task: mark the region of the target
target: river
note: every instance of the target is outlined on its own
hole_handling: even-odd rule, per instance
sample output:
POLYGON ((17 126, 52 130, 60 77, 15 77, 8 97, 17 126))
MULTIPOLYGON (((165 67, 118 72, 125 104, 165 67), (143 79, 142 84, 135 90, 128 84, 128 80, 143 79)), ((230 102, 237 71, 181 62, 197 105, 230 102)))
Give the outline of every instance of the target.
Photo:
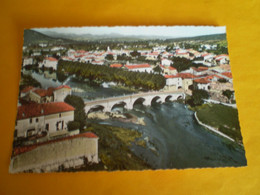
MULTIPOLYGON (((104 121, 98 120, 93 120, 96 122, 102 124, 106 124, 128 128, 135 129, 143 133, 142 139, 146 140, 147 147, 138 146, 133 144, 131 149, 135 154, 143 159, 155 169, 180 168, 213 167, 244 166, 247 164, 244 149, 240 146, 230 141, 211 132, 198 124, 194 117, 194 112, 188 109, 184 104, 176 102, 169 102, 161 104, 156 104, 146 107, 142 105, 135 105, 134 110, 124 110, 125 113, 128 113, 144 118, 145 126, 131 123, 125 123, 115 119, 109 119, 104 121)), ((75 87, 80 88, 82 92, 73 93, 80 96, 85 100, 102 97, 108 97, 131 93, 133 93, 129 90, 122 90, 118 88, 97 86, 89 86, 84 83, 80 83, 72 79, 66 83, 73 88, 75 87)), ((35 73, 32 76, 44 85, 44 88, 54 86, 61 83, 48 79, 45 83, 42 75, 35 73)))

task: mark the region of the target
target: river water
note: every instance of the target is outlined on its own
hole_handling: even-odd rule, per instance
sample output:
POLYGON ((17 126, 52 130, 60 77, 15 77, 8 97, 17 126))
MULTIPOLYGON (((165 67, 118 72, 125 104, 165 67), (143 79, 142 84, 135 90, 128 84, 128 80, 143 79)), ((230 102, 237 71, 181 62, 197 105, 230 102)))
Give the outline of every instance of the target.
MULTIPOLYGON (((123 112, 132 114, 140 118, 143 118, 146 125, 138 125, 131 123, 127 123, 114 119, 110 119, 105 121, 95 120, 97 123, 135 129, 143 133, 142 139, 146 140, 147 147, 144 147, 133 144, 131 149, 135 154, 143 159, 155 169, 180 168, 213 167, 240 166, 244 166, 247 164, 244 149, 236 144, 211 132, 198 124, 194 117, 194 112, 190 110, 183 104, 176 102, 169 102, 161 104, 157 103, 147 107, 142 105, 135 105, 133 110, 124 110, 123 112)), ((86 84, 70 79, 67 84, 73 88, 79 88, 83 91, 73 93, 80 96, 85 100, 96 98, 115 96, 132 93, 130 90, 123 90, 116 88, 105 88, 101 86, 89 86, 86 84)), ((62 83, 57 81, 49 79, 37 73, 32 73, 34 78, 41 82, 44 88, 51 87, 55 87, 62 83)))

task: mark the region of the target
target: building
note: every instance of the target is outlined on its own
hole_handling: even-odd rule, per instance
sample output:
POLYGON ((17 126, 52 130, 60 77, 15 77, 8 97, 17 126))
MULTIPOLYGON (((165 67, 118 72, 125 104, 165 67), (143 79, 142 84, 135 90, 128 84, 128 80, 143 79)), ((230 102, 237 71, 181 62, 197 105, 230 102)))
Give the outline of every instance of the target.
POLYGON ((44 67, 43 66, 46 68, 53 68, 53 70, 57 70, 58 60, 56 58, 50 57, 46 57, 40 65, 40 67, 44 67))
POLYGON ((160 65, 160 66, 162 70, 163 74, 172 75, 176 75, 178 73, 177 70, 178 69, 174 69, 176 68, 170 66, 166 66, 160 65))
POLYGON ((171 90, 176 90, 180 88, 182 88, 182 78, 180 76, 176 75, 164 75, 164 76, 166 80, 166 89, 171 90))
POLYGON ((162 59, 161 62, 162 65, 165 66, 169 66, 174 63, 170 60, 166 59, 162 59))
POLYGON ((28 137, 36 135, 40 135, 44 132, 49 133, 54 133, 58 131, 67 130, 67 126, 68 122, 74 120, 74 112, 75 108, 66 103, 62 102, 53 102, 40 104, 35 103, 22 105, 23 106, 18 106, 18 110, 17 114, 15 130, 14 136, 15 138, 24 137, 28 137))
POLYGON ((129 64, 124 66, 127 70, 137 72, 143 72, 152 73, 153 71, 152 67, 148 64, 129 64))
POLYGON ((221 54, 223 55, 219 55, 214 57, 216 62, 216 64, 229 64, 229 56, 225 54, 221 54))
POLYGON ((210 87, 210 81, 209 81, 205 78, 198 78, 200 79, 195 79, 194 82, 194 86, 195 88, 200 90, 204 90, 208 91, 210 89, 209 85, 210 87))
POLYGON ((90 132, 80 134, 48 141, 41 143, 31 145, 27 146, 18 147, 14 148, 9 169, 9 173, 30 172, 51 172, 71 169, 75 169, 83 166, 87 164, 90 166, 94 163, 98 163, 98 137, 94 133, 90 132))
POLYGON ((67 95, 71 95, 71 91, 72 91, 70 87, 66 85, 62 85, 56 88, 51 87, 47 89, 34 88, 30 86, 22 90, 21 93, 20 97, 27 101, 32 101, 38 103, 57 102, 63 102, 67 95))
POLYGON ((24 58, 23 61, 23 66, 30 65, 34 64, 34 59, 30 57, 26 58, 24 58))

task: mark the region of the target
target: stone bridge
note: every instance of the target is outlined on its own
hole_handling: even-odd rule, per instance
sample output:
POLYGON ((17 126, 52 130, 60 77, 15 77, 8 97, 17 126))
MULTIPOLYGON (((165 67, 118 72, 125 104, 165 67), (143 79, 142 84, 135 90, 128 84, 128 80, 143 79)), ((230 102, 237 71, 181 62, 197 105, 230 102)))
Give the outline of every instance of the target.
POLYGON ((176 90, 178 91, 156 92, 150 92, 133 94, 121 96, 112 97, 100 99, 96 99, 92 101, 86 101, 85 104, 85 112, 88 113, 95 109, 101 109, 105 112, 111 112, 111 110, 115 107, 120 105, 127 109, 133 109, 134 103, 139 102, 146 106, 148 106, 152 104, 152 102, 157 102, 159 101, 163 103, 164 102, 168 100, 172 101, 175 100, 179 99, 183 99, 185 98, 185 94, 183 90, 176 90))

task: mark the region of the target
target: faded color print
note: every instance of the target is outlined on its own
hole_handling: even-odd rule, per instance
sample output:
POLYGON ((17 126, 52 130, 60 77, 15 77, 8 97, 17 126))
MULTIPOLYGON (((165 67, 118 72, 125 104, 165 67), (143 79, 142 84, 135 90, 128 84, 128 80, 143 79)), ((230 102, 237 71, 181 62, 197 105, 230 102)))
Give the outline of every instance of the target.
POLYGON ((45 172, 106 171, 124 170, 173 169, 213 167, 238 167, 247 165, 239 122, 235 96, 225 27, 201 26, 174 26, 170 27, 162 26, 135 27, 127 26, 125 27, 97 27, 53 28, 29 29, 24 31, 23 59, 20 67, 21 73, 17 111, 17 115, 14 133, 13 150, 9 169, 9 173, 32 172, 40 173, 45 172))

